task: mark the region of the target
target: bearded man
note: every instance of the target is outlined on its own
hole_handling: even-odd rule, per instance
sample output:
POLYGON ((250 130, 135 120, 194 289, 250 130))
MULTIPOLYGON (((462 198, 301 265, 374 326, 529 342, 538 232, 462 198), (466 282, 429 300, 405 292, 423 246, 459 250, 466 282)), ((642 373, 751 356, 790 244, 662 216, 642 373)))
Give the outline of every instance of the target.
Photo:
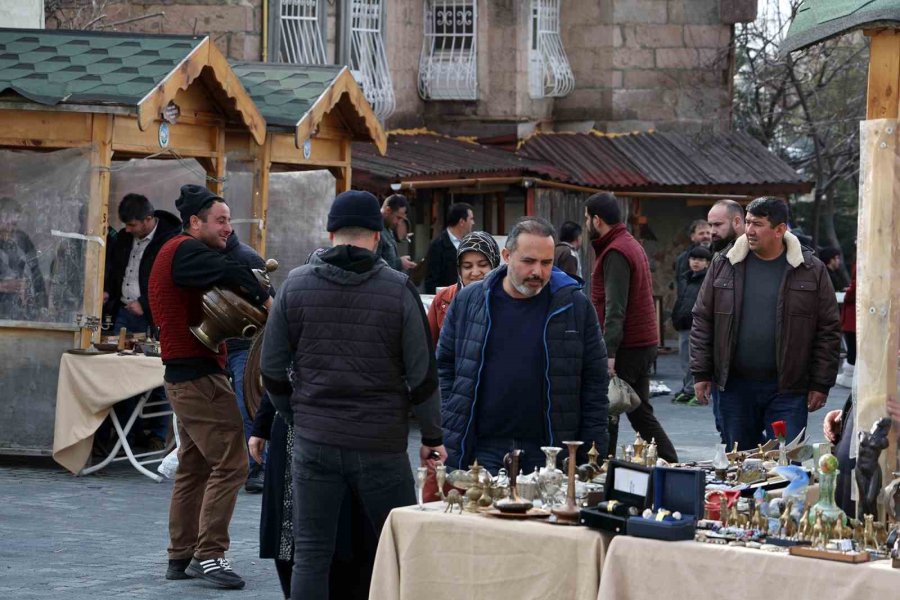
MULTIPOLYGON (((649 401, 649 374, 656 357, 659 338, 648 257, 642 246, 626 229, 618 200, 612 193, 597 193, 588 198, 585 207, 585 227, 596 255, 592 276, 591 298, 601 323, 608 355, 608 370, 630 385, 641 399, 640 406, 626 414, 632 426, 648 443, 655 438, 659 457, 671 463, 677 462, 676 451, 666 432, 655 416, 649 401)), ((619 426, 617 421, 610 424, 610 447, 614 449, 619 426)))
POLYGON ((711 235, 711 243, 710 248, 713 253, 720 252, 730 245, 745 232, 744 210, 738 202, 728 199, 723 199, 716 202, 708 212, 707 220, 711 235))
POLYGON ((501 254, 507 264, 493 271, 483 280, 469 284, 457 293, 445 318, 437 352, 438 371, 441 389, 444 439, 451 468, 466 468, 476 459, 494 475, 504 465, 503 456, 513 448, 525 450, 521 467, 526 473, 545 463, 540 446, 560 446, 564 440, 582 440, 581 459, 594 442, 603 457, 607 451, 607 417, 608 413, 606 352, 596 316, 578 281, 554 266, 555 230, 547 220, 526 216, 512 228, 501 254))

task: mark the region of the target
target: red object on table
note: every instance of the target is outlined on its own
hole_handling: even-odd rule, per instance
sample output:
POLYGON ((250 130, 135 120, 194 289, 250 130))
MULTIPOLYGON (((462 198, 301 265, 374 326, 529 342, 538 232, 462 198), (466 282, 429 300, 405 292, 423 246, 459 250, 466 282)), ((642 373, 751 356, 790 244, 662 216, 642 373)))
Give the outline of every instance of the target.
POLYGON ((780 420, 772 423, 771 425, 775 436, 779 441, 784 441, 787 434, 786 421, 780 420))

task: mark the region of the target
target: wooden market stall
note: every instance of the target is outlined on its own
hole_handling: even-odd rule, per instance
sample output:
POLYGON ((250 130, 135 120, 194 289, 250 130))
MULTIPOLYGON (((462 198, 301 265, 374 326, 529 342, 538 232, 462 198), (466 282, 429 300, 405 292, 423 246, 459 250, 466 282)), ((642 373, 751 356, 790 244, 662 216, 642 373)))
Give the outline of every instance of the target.
MULTIPOLYGON (((860 125, 859 203, 857 241, 857 291, 856 314, 857 329, 856 396, 855 432, 869 431, 874 423, 886 415, 886 402, 889 397, 898 398, 898 351, 900 344, 900 235, 900 144, 897 139, 900 113, 900 0, 819 0, 815 2, 805 0, 799 7, 782 47, 781 52, 792 52, 861 28, 870 41, 866 118, 860 125)), ((890 482, 897 467, 897 432, 895 426, 888 450, 881 454, 882 482, 890 482)))
MULTIPOLYGON (((14 220, 33 224, 29 232, 16 232, 16 241, 28 235, 47 242, 29 255, 32 261, 47 272, 55 269, 59 257, 74 259, 75 301, 64 308, 44 305, 33 311, 30 318, 10 318, 12 312, 0 313, 0 452, 49 453, 52 443, 55 394, 60 353, 78 343, 75 314, 100 316, 102 303, 110 175, 114 159, 149 157, 176 160, 195 158, 204 167, 212 189, 221 192, 225 170, 225 128, 242 130, 256 147, 265 144, 266 122, 221 53, 207 36, 164 36, 73 31, 0 29, 0 149, 7 165, 12 159, 34 163, 39 167, 28 173, 0 166, 0 197, 14 220), (84 165, 85 180, 82 191, 74 169, 52 171, 58 152, 74 153, 73 165, 84 165), (54 173, 55 181, 45 181, 47 173, 54 173)), ((1 300, 16 301, 9 295, 1 300)))
POLYGON ((229 160, 253 163, 254 180, 253 185, 252 217, 260 226, 251 229, 250 242, 261 254, 265 253, 267 223, 286 216, 270 212, 268 202, 269 175, 274 171, 328 170, 335 176, 337 193, 351 189, 351 143, 356 142, 372 143, 380 155, 386 154, 387 138, 382 126, 348 67, 270 63, 235 62, 232 67, 266 120, 268 135, 265 145, 258 147, 247 130, 229 130, 226 140, 229 160))

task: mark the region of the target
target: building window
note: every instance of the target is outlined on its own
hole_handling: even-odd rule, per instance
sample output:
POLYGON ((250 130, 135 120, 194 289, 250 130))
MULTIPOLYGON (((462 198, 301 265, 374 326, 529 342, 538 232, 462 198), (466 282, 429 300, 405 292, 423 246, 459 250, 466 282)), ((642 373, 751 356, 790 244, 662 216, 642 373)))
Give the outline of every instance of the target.
POLYGON ((350 43, 348 64, 350 68, 377 116, 383 121, 394 112, 395 98, 391 75, 388 67, 383 36, 383 27, 384 11, 383 0, 349 0, 349 31, 350 43))
POLYGON ((560 0, 532 0, 532 11, 529 60, 529 93, 533 98, 562 97, 572 92, 575 84, 574 77, 561 40, 560 31, 560 0))
POLYGON ((423 99, 440 100, 477 100, 477 0, 425 0, 424 13, 424 40, 419 69, 419 93, 423 99))
POLYGON ((279 0, 279 26, 278 30, 280 41, 278 45, 278 54, 280 62, 303 64, 327 64, 323 32, 325 28, 326 12, 321 4, 321 0, 279 0))

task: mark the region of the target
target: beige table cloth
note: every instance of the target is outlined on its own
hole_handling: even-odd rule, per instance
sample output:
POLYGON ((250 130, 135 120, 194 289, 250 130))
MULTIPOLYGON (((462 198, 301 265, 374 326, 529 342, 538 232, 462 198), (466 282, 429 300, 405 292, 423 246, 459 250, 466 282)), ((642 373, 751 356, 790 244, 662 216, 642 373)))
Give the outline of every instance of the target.
POLYGON ((442 503, 429 503, 425 512, 413 507, 397 508, 390 514, 380 537, 369 595, 370 600, 491 600, 495 599, 536 600, 596 600, 600 581, 600 570, 609 537, 595 530, 577 526, 555 526, 541 520, 508 520, 476 514, 444 514, 442 503))
POLYGON ((889 560, 860 564, 851 564, 792 556, 786 554, 692 542, 666 542, 623 536, 614 538, 607 550, 598 599, 603 600, 694 600, 717 597, 726 598, 861 600, 894 598, 900 586, 900 572, 891 568, 889 560))
POLYGON ((163 385, 164 368, 160 357, 108 354, 97 356, 82 356, 65 353, 61 356, 57 393, 54 434, 53 457, 57 462, 76 475, 85 466, 90 455, 94 434, 109 412, 113 405, 120 401, 163 385))

